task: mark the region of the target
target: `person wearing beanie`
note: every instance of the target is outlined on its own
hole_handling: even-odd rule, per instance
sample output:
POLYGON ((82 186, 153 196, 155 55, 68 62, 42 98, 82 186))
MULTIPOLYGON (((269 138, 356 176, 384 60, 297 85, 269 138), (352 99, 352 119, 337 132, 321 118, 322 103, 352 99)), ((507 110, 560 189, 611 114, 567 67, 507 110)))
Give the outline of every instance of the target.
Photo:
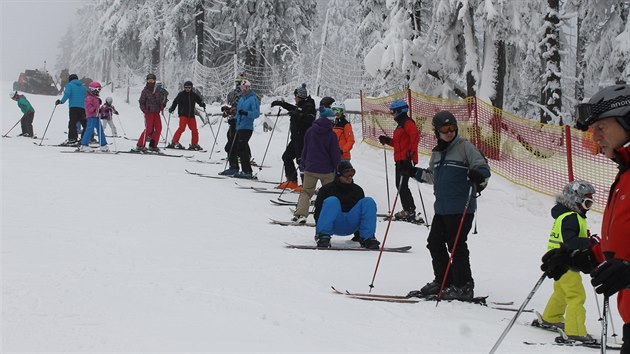
POLYGON ((315 101, 309 96, 306 88, 306 84, 303 84, 294 90, 295 105, 282 101, 275 100, 271 103, 271 107, 279 106, 288 111, 290 119, 289 125, 290 139, 282 156, 286 180, 276 187, 283 189, 289 188, 298 192, 302 189, 298 183, 298 174, 294 159, 299 167, 301 154, 304 144, 304 137, 306 132, 311 126, 316 117, 315 101))
POLYGON ((153 152, 159 152, 158 144, 162 128, 160 113, 163 108, 162 92, 157 87, 155 74, 150 73, 146 77, 146 84, 140 95, 139 106, 145 117, 145 128, 139 138, 136 146, 132 151, 139 152, 147 152, 146 143, 149 139, 149 150, 153 152))
POLYGON ((442 299, 471 299, 474 295, 474 283, 471 270, 467 240, 476 209, 476 194, 486 187, 491 174, 487 160, 475 146, 467 140, 458 136, 458 124, 452 113, 446 111, 436 113, 431 122, 438 141, 433 150, 426 169, 413 167, 403 168, 402 173, 424 183, 433 184, 435 198, 434 207, 435 211, 427 241, 427 246, 432 259, 434 279, 420 289, 409 294, 419 293, 424 296, 438 294, 442 290, 442 299), (448 268, 450 256, 453 264, 448 268))
POLYGON ((609 297, 616 295, 618 312, 623 322, 623 342, 620 353, 630 354, 630 231, 630 207, 627 196, 630 195, 630 84, 607 86, 593 95, 588 102, 579 104, 577 108, 576 128, 586 131, 592 129, 592 140, 600 146, 600 153, 618 165, 618 171, 615 179, 610 188, 601 224, 600 241, 579 252, 563 247, 550 250, 543 256, 541 268, 548 277, 556 279, 560 277, 570 269, 578 269, 584 273, 590 274, 591 282, 597 293, 609 297))
POLYGON ((333 181, 335 177, 334 172, 339 164, 341 155, 338 140, 335 134, 332 130, 333 124, 329 118, 335 114, 327 107, 323 112, 320 112, 320 117, 314 121, 312 126, 307 130, 304 139, 304 145, 300 159, 300 170, 304 173, 302 189, 299 196, 297 207, 292 220, 299 223, 305 223, 309 212, 310 201, 315 192, 318 180, 323 186, 333 181))
POLYGON ((419 135, 417 127, 414 121, 407 115, 408 109, 407 102, 398 100, 390 104, 390 111, 397 125, 391 138, 385 135, 381 135, 378 139, 381 144, 386 145, 391 145, 394 149, 395 173, 395 184, 398 190, 400 200, 403 210, 394 214, 396 220, 408 221, 414 223, 424 223, 420 213, 416 214, 416 206, 410 189, 408 185, 409 177, 405 176, 401 173, 401 169, 408 169, 414 166, 418 163, 418 153, 419 135))
POLYGON ((12 91, 10 95, 11 99, 17 102, 18 107, 19 107, 23 114, 22 118, 20 120, 22 133, 18 135, 20 136, 35 138, 32 124, 34 117, 35 110, 30 103, 24 95, 20 95, 17 91, 12 91))
MULTIPOLYGON (((55 101, 55 105, 63 104, 67 101, 69 101, 69 112, 68 137, 66 141, 60 144, 63 146, 79 146, 79 138, 77 130, 77 124, 81 125, 83 129, 83 134, 85 134, 87 123, 85 108, 85 101, 87 94, 87 89, 78 78, 78 75, 74 74, 70 74, 68 78, 69 83, 65 86, 62 98, 55 101)), ((90 136, 93 132, 89 132, 90 136)))
POLYGON ((196 122, 195 109, 195 104, 197 104, 205 110, 206 105, 197 93, 193 91, 193 83, 187 80, 184 84, 184 90, 182 91, 175 97, 169 110, 169 115, 174 112, 176 107, 178 106, 179 126, 173 136, 172 141, 166 148, 170 148, 185 149, 179 142, 181 136, 187 126, 191 131, 191 143, 188 149, 197 151, 202 150, 201 146, 198 144, 199 140, 199 135, 196 122))
POLYGON ((335 117, 333 129, 338 138, 341 151, 341 157, 342 161, 351 161, 351 154, 350 152, 353 147, 355 141, 352 126, 345 116, 345 104, 340 102, 334 102, 331 106, 331 108, 335 114, 335 117))
POLYGON ((316 223, 316 234, 315 239, 318 247, 330 247, 331 235, 343 236, 354 235, 353 241, 359 242, 363 248, 376 249, 380 248, 380 243, 375 237, 377 217, 376 213, 377 207, 375 201, 370 197, 366 197, 362 188, 354 182, 355 169, 349 161, 341 161, 337 167, 334 180, 320 188, 316 197, 314 216, 316 223))

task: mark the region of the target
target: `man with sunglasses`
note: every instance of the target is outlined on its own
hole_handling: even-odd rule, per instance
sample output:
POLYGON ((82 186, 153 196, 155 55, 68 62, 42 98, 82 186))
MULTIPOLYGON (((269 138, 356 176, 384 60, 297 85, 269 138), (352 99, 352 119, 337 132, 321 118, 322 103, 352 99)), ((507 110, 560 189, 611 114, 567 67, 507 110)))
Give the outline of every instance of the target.
POLYGON ((178 107, 179 125, 173 136, 171 144, 168 145, 167 148, 180 149, 185 149, 179 142, 182 134, 188 126, 191 132, 191 143, 188 149, 197 151, 202 150, 201 146, 198 144, 199 140, 199 133, 197 127, 195 112, 195 104, 196 104, 205 109, 206 106, 202 99, 197 93, 193 91, 193 83, 187 80, 184 84, 184 90, 178 93, 171 106, 169 109, 169 115, 174 112, 176 107, 178 107))
POLYGON ((596 292, 608 297, 616 293, 618 309, 624 323, 623 330, 623 342, 621 353, 630 354, 630 203, 630 85, 615 85, 604 88, 591 97, 588 103, 578 105, 576 128, 583 130, 592 129, 592 140, 599 145, 601 153, 618 164, 619 171, 610 189, 609 195, 602 220, 601 241, 585 250, 573 251, 563 247, 551 250, 543 256, 541 269, 550 277, 557 278, 563 275, 569 268, 578 269, 586 274, 590 272, 592 285, 596 287, 596 292))
POLYGON ((349 161, 342 161, 337 166, 335 179, 330 183, 326 184, 320 188, 315 203, 314 217, 316 221, 316 234, 315 238, 318 247, 330 247, 330 240, 332 235, 348 236, 358 232, 359 240, 362 247, 370 249, 376 249, 380 248, 380 242, 375 238, 376 224, 376 202, 370 197, 366 197, 362 188, 354 183, 353 178, 356 172, 352 165, 349 161))
POLYGON ((474 284, 470 264, 467 239, 476 209, 476 197, 473 196, 474 192, 484 189, 491 174, 486 159, 473 144, 458 135, 458 125, 453 113, 446 111, 435 113, 432 119, 432 125, 437 141, 426 169, 412 167, 404 172, 421 182, 433 184, 435 198, 434 207, 435 211, 427 241, 427 247, 431 253, 434 279, 418 291, 424 296, 438 294, 444 281, 445 286, 441 297, 446 300, 460 299, 464 300, 474 298, 474 284), (452 253, 452 262, 449 274, 445 279, 450 253, 452 253))
POLYGON ((288 188, 300 192, 301 188, 298 182, 298 174, 294 160, 299 164, 304 144, 304 136, 307 129, 311 127, 316 115, 316 111, 315 102, 308 93, 306 88, 306 84, 303 84, 294 90, 295 105, 282 101, 272 101, 271 107, 279 106, 288 111, 290 119, 289 127, 290 135, 290 140, 282 156, 285 171, 286 181, 277 186, 277 188, 284 189, 288 188))
POLYGON ((146 146, 146 140, 149 140, 149 150, 155 152, 159 152, 158 143, 162 128, 160 113, 162 109, 162 92, 157 88, 156 81, 156 75, 151 73, 146 76, 146 85, 142 91, 139 101, 140 110, 145 114, 145 128, 139 138, 136 146, 133 151, 144 152, 147 150, 146 146))
MULTIPOLYGON (((548 243, 548 250, 563 248, 571 251, 589 248, 592 243, 586 221, 586 214, 592 205, 595 188, 589 183, 585 181, 572 181, 565 186, 562 193, 556 196, 556 203, 551 210, 551 215, 555 219, 548 243)), ((570 341, 579 341, 585 343, 594 343, 595 339, 588 334, 585 324, 586 316, 586 311, 584 307, 586 296, 579 270, 570 270, 555 280, 553 287, 554 291, 548 301, 540 320, 535 320, 531 325, 551 329, 563 329, 570 341)), ((557 337, 556 342, 564 340, 564 337, 557 337)))

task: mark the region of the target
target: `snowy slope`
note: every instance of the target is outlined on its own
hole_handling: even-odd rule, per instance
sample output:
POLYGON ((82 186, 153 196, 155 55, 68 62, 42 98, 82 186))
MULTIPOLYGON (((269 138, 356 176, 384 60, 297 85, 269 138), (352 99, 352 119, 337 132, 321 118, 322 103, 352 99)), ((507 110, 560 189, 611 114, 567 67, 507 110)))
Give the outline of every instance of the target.
MULTIPOLYGON (((268 224, 268 218, 290 219, 289 207, 272 206, 269 199, 277 196, 235 188, 233 179, 218 180, 186 175, 185 169, 216 175, 224 165, 201 164, 178 158, 133 155, 61 154, 64 148, 36 146, 30 138, 2 138, 2 352, 117 353, 191 353, 246 352, 285 353, 342 352, 365 353, 488 352, 514 313, 458 302, 400 304, 355 300, 331 293, 330 286, 367 293, 379 253, 292 250, 283 247, 285 242, 313 244, 314 229, 305 227, 284 227, 268 224)), ((545 251, 552 220, 549 214, 554 199, 514 185, 495 175, 480 201, 476 235, 469 235, 476 295, 489 295, 489 301, 513 301, 518 308, 539 277, 539 259, 545 251)), ((427 227, 393 222, 387 238, 386 246, 413 245, 412 253, 401 254, 384 253, 374 282, 374 293, 404 294, 432 280, 430 257, 425 247, 427 227)), ((388 212, 383 151, 358 142, 353 151, 353 163, 358 171, 355 181, 377 200, 380 212, 388 212)), ((594 352, 590 349, 552 346, 526 346, 522 341, 553 342, 554 334, 527 326, 534 316, 527 312, 520 317, 498 352, 562 353, 594 352)), ((138 89, 132 92, 130 105, 123 102, 123 89, 113 94, 106 89, 101 96, 113 96, 126 136, 137 139, 144 125, 137 105, 138 89)), ((288 119, 281 117, 264 164, 273 166, 259 172, 259 179, 278 181, 281 174, 281 155, 286 142, 288 119)), ((54 97, 26 95, 36 109, 35 132, 41 137, 54 107, 54 97)), ((59 143, 67 137, 67 104, 55 110, 44 143, 59 143)), ((4 81, 1 94, 2 134, 6 133, 20 116, 17 105, 7 97, 10 83, 4 81)), ((590 333, 599 336, 597 307, 591 286, 587 286, 587 326, 590 333)), ((270 135, 257 126, 251 142, 254 159, 261 162, 270 135)), ((419 189, 430 218, 433 214, 431 186, 410 184, 419 207, 419 189)), ((551 290, 551 281, 545 282, 528 307, 542 311, 551 290)), ((135 142, 119 138, 110 141, 115 150, 129 150, 135 142)), ((201 146, 209 149, 213 139, 209 127, 201 128, 201 146)), ((388 151, 391 203, 394 198, 392 155, 388 151)), ((597 234, 602 216, 594 213, 589 218, 591 228, 597 234)), ((216 144, 219 151, 225 143, 225 124, 216 144)), ((387 224, 379 221, 377 236, 382 241, 387 224)), ((351 243, 348 238, 334 237, 332 243, 351 243)), ((621 322, 614 309, 615 328, 620 332, 621 322)), ((189 144, 190 135, 187 130, 180 142, 189 144)), ((224 157, 224 151, 213 153, 213 161, 224 157)), ((207 161, 209 153, 190 153, 207 161)), ((360 135, 360 124, 355 123, 355 132, 360 135)), ((19 125, 10 135, 19 134, 19 125)))

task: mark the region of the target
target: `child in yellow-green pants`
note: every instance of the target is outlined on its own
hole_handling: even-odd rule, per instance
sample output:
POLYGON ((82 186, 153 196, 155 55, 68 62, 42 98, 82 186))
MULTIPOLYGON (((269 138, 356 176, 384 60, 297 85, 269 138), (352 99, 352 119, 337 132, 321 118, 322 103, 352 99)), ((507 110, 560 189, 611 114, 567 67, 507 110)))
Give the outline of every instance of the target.
MULTIPOLYGON (((552 208, 551 213, 555 220, 551 233, 548 245, 549 250, 556 248, 565 247, 571 249, 581 249, 590 247, 589 233, 586 222, 586 214, 593 202, 592 197, 595 192, 594 188, 590 183, 583 181, 574 181, 565 186, 562 193, 556 197, 556 205, 552 208)), ((596 341, 588 334, 585 324, 586 312, 584 305, 586 296, 580 272, 575 270, 570 270, 554 282, 554 291, 549 300, 542 315, 542 325, 562 328, 570 340, 585 342, 592 342, 596 341)))

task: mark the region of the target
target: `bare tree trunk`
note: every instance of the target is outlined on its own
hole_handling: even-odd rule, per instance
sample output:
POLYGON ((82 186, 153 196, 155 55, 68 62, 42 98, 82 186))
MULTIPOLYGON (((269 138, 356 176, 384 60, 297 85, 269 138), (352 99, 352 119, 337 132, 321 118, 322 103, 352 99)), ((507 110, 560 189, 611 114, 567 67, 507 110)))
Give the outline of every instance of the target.
POLYGON ((577 21, 577 25, 576 62, 576 77, 577 79, 575 83, 575 98, 578 103, 584 99, 584 75, 586 68, 586 63, 584 57, 586 47, 586 43, 585 36, 582 35, 581 31, 583 18, 578 15, 577 21))
MULTIPOLYGON (((628 20, 628 13, 630 9, 629 5, 624 5, 624 1, 619 1, 621 2, 617 5, 619 9, 619 13, 621 18, 621 28, 619 29, 619 33, 623 32, 626 24, 628 20)), ((616 84, 626 84, 625 78, 622 75, 626 68, 627 62, 622 60, 618 62, 617 68, 619 75, 616 80, 616 84)))
MULTIPOLYGON (((542 59, 544 63, 545 71, 543 75, 545 80, 545 85, 541 91, 541 104, 556 116, 560 114, 562 106, 562 92, 560 84, 560 62, 559 39, 559 20, 558 16, 559 8, 559 0, 548 0, 549 10, 545 17, 545 32, 543 40, 541 41, 542 49, 542 59)), ((545 111, 541 111, 541 123, 549 123, 553 118, 545 111)), ((562 120, 558 123, 562 126, 562 120)))
POLYGON ((155 47, 151 50, 151 71, 152 73, 156 73, 159 68, 160 58, 160 45, 161 41, 160 38, 157 38, 155 47))
POLYGON ((203 65, 204 65, 205 61, 204 54, 205 39, 204 34, 204 29, 205 9, 202 3, 199 3, 195 10, 196 15, 195 16, 195 31, 197 43, 197 48, 196 53, 197 61, 203 65))

